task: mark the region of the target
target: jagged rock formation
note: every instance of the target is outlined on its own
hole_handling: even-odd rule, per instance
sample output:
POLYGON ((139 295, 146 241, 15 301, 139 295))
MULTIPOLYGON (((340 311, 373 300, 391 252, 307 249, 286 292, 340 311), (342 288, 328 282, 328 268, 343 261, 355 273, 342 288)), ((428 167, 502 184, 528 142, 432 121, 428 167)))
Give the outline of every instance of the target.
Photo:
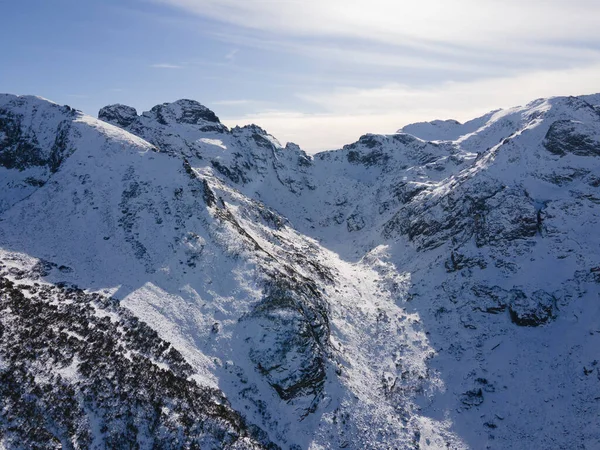
POLYGON ((115 447, 117 441, 146 448, 261 448, 593 448, 600 438, 597 416, 600 387, 597 359, 600 240, 597 236, 600 202, 600 96, 539 99, 524 107, 496 111, 466 123, 440 121, 410 125, 394 135, 367 135, 339 150, 309 156, 294 144, 283 145, 258 126, 226 128, 212 111, 190 99, 159 105, 139 115, 134 108, 117 104, 101 109, 98 120, 35 97, 0 96, 0 182, 5 186, 0 197, 1 329, 0 363, 4 411, 0 423, 0 444, 13 449, 25 438, 30 446, 115 447))

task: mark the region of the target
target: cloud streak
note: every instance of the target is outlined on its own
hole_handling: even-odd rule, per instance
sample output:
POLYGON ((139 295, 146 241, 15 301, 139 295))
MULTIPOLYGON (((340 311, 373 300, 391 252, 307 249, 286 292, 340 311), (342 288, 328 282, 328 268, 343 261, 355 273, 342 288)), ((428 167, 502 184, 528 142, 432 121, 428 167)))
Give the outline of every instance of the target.
POLYGON ((230 62, 233 63, 237 54, 239 51, 240 50, 236 48, 230 51, 225 55, 225 59, 230 62))
POLYGON ((600 14, 600 4, 594 0, 530 0, 526 2, 519 0, 488 1, 476 0, 421 0, 417 2, 382 0, 355 0, 351 2, 344 0, 261 1, 257 0, 155 0, 196 14, 239 26, 287 36, 308 36, 357 38, 395 44, 410 45, 422 48, 434 47, 450 49, 454 46, 469 48, 503 48, 519 53, 525 42, 534 45, 576 41, 597 42, 600 34, 596 19, 600 14))
POLYGON ((224 106, 233 106, 246 105, 256 103, 251 100, 239 99, 235 99, 233 100, 221 100, 213 101, 212 103, 213 105, 224 106))
POLYGON ((417 2, 382 0, 301 0, 153 0, 221 23, 211 34, 236 48, 224 58, 233 60, 238 47, 251 47, 271 53, 292 54, 319 61, 325 66, 337 62, 361 73, 378 66, 390 72, 426 70, 445 78, 493 76, 500 70, 512 74, 539 69, 559 69, 586 65, 600 60, 600 28, 596 23, 600 13, 600 2, 589 0, 532 0, 525 2, 518 0, 452 0, 421 0, 417 2))
POLYGON ((160 69, 183 69, 183 65, 164 63, 156 63, 158 64, 153 64, 150 66, 151 68, 160 69))

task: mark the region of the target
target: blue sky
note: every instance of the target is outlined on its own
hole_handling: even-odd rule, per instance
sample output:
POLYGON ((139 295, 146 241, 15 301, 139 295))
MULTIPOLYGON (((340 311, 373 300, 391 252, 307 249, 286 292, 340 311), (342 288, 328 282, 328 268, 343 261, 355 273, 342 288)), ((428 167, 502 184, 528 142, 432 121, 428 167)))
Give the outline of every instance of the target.
POLYGON ((96 116, 98 108, 114 102, 135 106, 140 112, 160 103, 183 98, 194 98, 214 110, 227 125, 256 122, 284 142, 293 140, 309 151, 340 147, 367 132, 390 133, 410 122, 452 117, 463 121, 492 109, 517 105, 542 96, 580 94, 600 91, 600 5, 590 0, 530 0, 526 3, 515 0, 421 0, 417 2, 378 0, 171 0, 0 0, 0 37, 4 44, 0 62, 0 92, 36 94, 96 116))

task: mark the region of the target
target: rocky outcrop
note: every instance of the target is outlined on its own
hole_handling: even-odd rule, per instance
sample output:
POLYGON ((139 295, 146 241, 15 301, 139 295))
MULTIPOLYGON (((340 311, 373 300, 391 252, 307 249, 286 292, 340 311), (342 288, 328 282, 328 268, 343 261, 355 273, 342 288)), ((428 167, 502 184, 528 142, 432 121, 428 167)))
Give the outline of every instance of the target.
MULTIPOLYGON (((49 111, 40 112, 36 118, 38 123, 31 124, 24 121, 26 113, 20 113, 17 108, 20 105, 31 108, 22 98, 16 98, 4 106, 0 105, 0 162, 0 166, 21 171, 35 167, 47 168, 51 172, 56 172, 62 162, 74 149, 69 146, 68 138, 70 126, 69 117, 73 117, 76 112, 69 107, 61 107, 57 105, 43 105, 49 111), (53 136, 53 142, 45 142, 37 137, 41 130, 37 129, 36 125, 54 128, 50 131, 53 136), (67 119, 58 121, 54 124, 48 123, 39 123, 46 119, 38 116, 49 115, 53 113, 57 116, 66 115, 67 119)), ((33 113, 38 113, 37 108, 33 113)))
POLYGON ((321 397, 326 374, 326 364, 327 344, 329 336, 329 322, 326 305, 315 285, 307 281, 283 281, 280 274, 276 280, 266 286, 264 298, 244 320, 252 319, 252 326, 258 326, 261 332, 249 334, 247 340, 250 345, 250 357, 258 369, 266 378, 282 400, 288 401, 295 398, 308 396, 312 397, 311 407, 303 414, 313 411, 321 397))
POLYGON ((196 134, 215 132, 223 133, 228 131, 213 111, 196 101, 186 99, 182 99, 171 103, 165 103, 154 106, 151 110, 138 115, 134 107, 119 104, 111 105, 101 108, 98 114, 98 118, 121 128, 125 129, 155 145, 161 151, 173 154, 183 155, 189 157, 196 155, 194 139, 188 140, 188 133, 177 134, 177 127, 181 127, 181 131, 188 130, 196 134), (176 140, 177 145, 173 145, 176 140))
POLYGON ((509 309, 511 320, 515 325, 530 327, 535 327, 546 324, 556 316, 557 300, 553 295, 541 290, 535 291, 529 297, 521 291, 516 290, 512 292, 512 298, 509 304, 509 309))
POLYGON ((173 123, 196 125, 202 125, 208 122, 220 124, 220 120, 213 111, 196 101, 187 99, 182 99, 172 103, 165 103, 155 106, 148 112, 143 114, 148 117, 154 117, 160 124, 165 125, 173 123))
POLYGON ((121 128, 125 128, 129 126, 138 119, 138 115, 136 109, 127 105, 117 104, 109 105, 101 108, 98 114, 98 118, 121 128))
POLYGON ((79 113, 67 106, 60 106, 36 97, 21 97, 9 95, 0 95, 0 170, 8 170, 0 181, 0 212, 6 210, 44 185, 53 174, 58 171, 62 164, 76 149, 71 141, 73 130, 72 121, 79 113))
POLYGON ((600 156, 600 134, 597 128, 591 125, 571 120, 561 120, 553 123, 550 127, 545 137, 544 145, 549 152, 562 156, 569 154, 573 154, 579 156, 600 156))

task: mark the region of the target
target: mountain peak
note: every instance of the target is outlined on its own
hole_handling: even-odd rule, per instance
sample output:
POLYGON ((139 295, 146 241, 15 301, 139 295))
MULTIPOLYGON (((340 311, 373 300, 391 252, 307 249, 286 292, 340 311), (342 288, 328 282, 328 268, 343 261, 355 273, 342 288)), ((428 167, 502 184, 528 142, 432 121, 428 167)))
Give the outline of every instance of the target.
POLYGON ((181 99, 174 102, 155 105, 150 111, 143 112, 139 117, 136 109, 130 106, 119 104, 108 105, 100 109, 97 117, 102 120, 123 128, 126 128, 133 124, 140 116, 157 122, 163 125, 180 124, 203 125, 207 122, 221 125, 220 121, 214 112, 197 101, 188 99, 181 99))
POLYGON ((455 140, 463 136, 474 132, 486 124, 499 110, 494 110, 482 116, 462 123, 454 119, 436 120, 425 122, 420 122, 409 124, 397 131, 401 133, 409 134, 427 141, 446 140, 455 140))
POLYGON ((150 111, 142 114, 146 116, 149 115, 155 116, 158 121, 164 125, 171 123, 190 124, 197 125, 205 122, 220 123, 219 119, 213 111, 196 101, 188 99, 181 99, 171 103, 165 103, 154 106, 150 111))
POLYGON ((136 120, 138 116, 136 108, 121 104, 114 104, 112 105, 108 105, 100 109, 98 116, 99 119, 112 124, 122 127, 127 127, 136 120))
POLYGON ((234 134, 239 133, 237 134, 247 131, 261 135, 268 135, 268 132, 264 129, 258 125, 254 124, 248 124, 246 125, 233 127, 231 130, 234 134))

